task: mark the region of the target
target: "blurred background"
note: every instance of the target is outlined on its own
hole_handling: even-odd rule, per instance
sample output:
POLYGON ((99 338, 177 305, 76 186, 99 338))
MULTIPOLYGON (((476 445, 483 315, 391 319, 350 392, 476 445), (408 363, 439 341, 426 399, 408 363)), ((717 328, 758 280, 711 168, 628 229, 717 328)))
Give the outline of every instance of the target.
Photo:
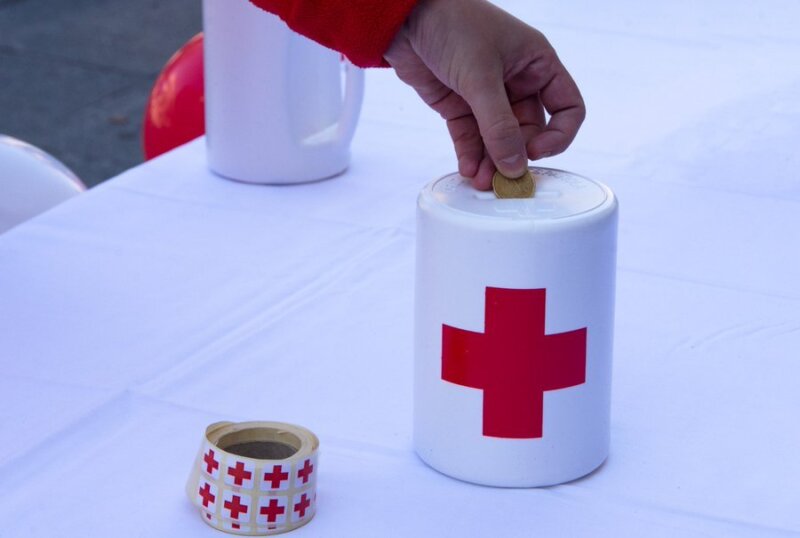
POLYGON ((90 187, 143 161, 141 145, 141 130, 144 107, 156 77, 172 54, 201 29, 201 1, 195 0, 0 0, 0 132, 26 141, 47 151, 69 167, 90 187))

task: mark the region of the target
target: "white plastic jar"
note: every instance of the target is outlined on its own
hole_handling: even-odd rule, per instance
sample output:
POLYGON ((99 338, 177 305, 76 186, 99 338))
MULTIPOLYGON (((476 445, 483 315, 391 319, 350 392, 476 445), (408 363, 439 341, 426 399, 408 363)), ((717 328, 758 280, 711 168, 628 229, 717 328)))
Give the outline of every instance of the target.
POLYGON ((443 177, 425 186, 418 199, 415 335, 414 443, 419 456, 436 470, 459 479, 487 485, 511 487, 531 487, 557 484, 583 476, 598 467, 608 456, 618 205, 612 190, 598 182, 567 172, 543 168, 531 168, 537 179, 536 195, 528 199, 497 199, 493 193, 476 191, 458 174, 443 177))

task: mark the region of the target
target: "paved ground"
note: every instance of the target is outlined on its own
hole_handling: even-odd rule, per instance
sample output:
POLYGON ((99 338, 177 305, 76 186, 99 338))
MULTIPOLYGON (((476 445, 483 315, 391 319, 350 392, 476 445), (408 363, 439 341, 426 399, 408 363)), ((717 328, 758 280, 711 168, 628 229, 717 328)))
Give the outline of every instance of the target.
POLYGON ((42 148, 61 160, 89 185, 94 185, 142 161, 140 142, 143 108, 154 80, 171 54, 201 29, 201 0, 0 0, 0 133, 17 137, 42 148))

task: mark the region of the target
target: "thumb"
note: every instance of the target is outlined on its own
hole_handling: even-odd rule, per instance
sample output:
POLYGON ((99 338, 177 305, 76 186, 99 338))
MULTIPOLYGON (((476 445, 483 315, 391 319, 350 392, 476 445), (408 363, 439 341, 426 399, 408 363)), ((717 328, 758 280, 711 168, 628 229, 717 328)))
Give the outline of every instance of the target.
POLYGON ((481 136, 489 154, 497 169, 505 176, 515 178, 524 174, 527 167, 527 155, 525 145, 518 121, 512 110, 502 77, 498 76, 495 81, 484 81, 465 92, 464 98, 470 106, 478 124, 481 136))

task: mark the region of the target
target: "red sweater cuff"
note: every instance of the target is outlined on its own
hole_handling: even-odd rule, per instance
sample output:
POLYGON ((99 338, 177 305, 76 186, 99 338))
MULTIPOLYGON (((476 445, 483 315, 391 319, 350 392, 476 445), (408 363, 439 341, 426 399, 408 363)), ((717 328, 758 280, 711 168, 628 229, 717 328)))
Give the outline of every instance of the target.
POLYGON ((354 64, 360 67, 368 67, 387 66, 383 56, 397 32, 418 0, 249 0, 255 5, 279 16, 293 30, 327 47, 341 52, 354 64))

